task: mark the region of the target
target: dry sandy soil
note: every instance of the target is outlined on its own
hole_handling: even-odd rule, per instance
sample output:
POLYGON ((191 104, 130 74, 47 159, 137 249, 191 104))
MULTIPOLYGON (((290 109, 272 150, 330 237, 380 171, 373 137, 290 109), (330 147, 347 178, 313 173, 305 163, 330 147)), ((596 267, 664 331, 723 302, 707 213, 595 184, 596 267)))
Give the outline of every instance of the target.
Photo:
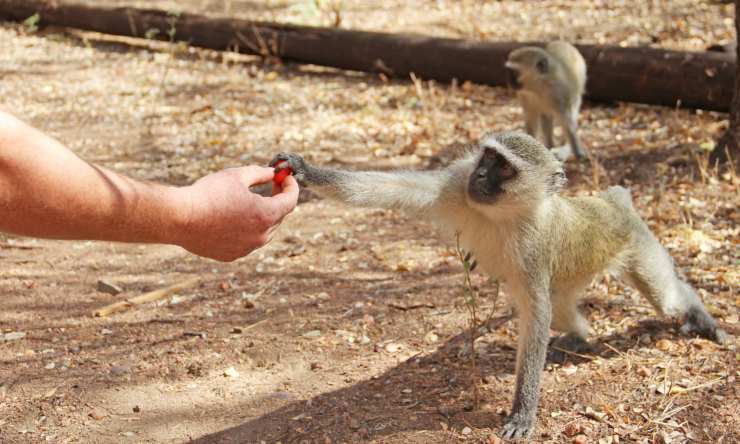
MULTIPOLYGON (((516 334, 515 322, 502 320, 476 342, 482 405, 473 410, 461 266, 451 250, 455 242, 412 214, 351 208, 310 196, 283 225, 276 239, 267 247, 236 263, 222 264, 196 258, 175 247, 33 240, 0 235, 0 334, 0 401, 0 443, 176 443, 343 442, 414 443, 497 442, 490 434, 501 426, 511 401, 516 334), (197 276, 202 285, 172 297, 105 318, 91 317, 94 308, 197 276), (124 293, 115 297, 96 290, 99 278, 122 286, 124 293)), ((266 64, 258 59, 60 30, 37 34, 20 25, 0 24, 0 105, 57 137, 86 159, 141 179, 183 184, 226 166, 267 162, 278 150, 294 150, 315 162, 360 168, 429 167, 487 131, 521 127, 520 114, 510 91, 474 85, 447 86, 428 82, 384 81, 374 76, 306 66, 266 64)), ((634 290, 613 280, 597 279, 589 289, 583 306, 592 323, 595 352, 546 366, 538 427, 533 442, 736 442, 740 441, 737 339, 724 346, 680 335, 672 320, 660 318, 634 290)), ((682 271, 726 329, 737 338, 740 270, 738 178, 705 171, 703 160, 727 122, 724 114, 634 105, 587 103, 582 115, 583 139, 597 160, 590 164, 568 164, 568 193, 585 194, 615 183, 632 187, 638 209, 670 251, 682 271)), ((415 2, 346 0, 337 8, 342 26, 484 39, 529 40, 554 38, 695 50, 731 39, 731 7, 697 0, 670 1, 415 2)), ((320 25, 338 21, 330 1, 190 1, 100 1, 320 25)), ((497 298, 496 284, 475 273, 484 314, 500 319, 509 313, 504 292, 497 298)))

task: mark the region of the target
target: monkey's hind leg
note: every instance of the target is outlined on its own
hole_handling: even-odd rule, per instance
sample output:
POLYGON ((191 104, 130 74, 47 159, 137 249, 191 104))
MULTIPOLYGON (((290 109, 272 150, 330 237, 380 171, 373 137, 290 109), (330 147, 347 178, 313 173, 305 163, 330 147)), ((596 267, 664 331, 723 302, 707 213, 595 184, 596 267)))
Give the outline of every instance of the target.
POLYGON ((670 316, 683 317, 683 324, 680 329, 683 334, 690 335, 698 335, 719 343, 724 343, 727 339, 727 334, 719 327, 717 322, 706 310, 703 304, 692 287, 677 276, 673 262, 667 252, 645 226, 643 234, 637 238, 635 250, 639 252, 631 260, 625 273, 627 281, 641 292, 660 312, 670 316))
POLYGON ((554 144, 553 125, 553 120, 552 116, 551 116, 544 113, 540 114, 539 123, 541 130, 543 134, 543 143, 548 149, 554 147, 555 143, 554 144))
POLYGON ((562 121, 562 125, 567 135, 568 143, 573 154, 579 159, 587 159, 588 155, 581 144, 580 139, 577 133, 578 131, 578 124, 577 120, 578 116, 578 111, 574 112, 570 112, 561 117, 562 121))

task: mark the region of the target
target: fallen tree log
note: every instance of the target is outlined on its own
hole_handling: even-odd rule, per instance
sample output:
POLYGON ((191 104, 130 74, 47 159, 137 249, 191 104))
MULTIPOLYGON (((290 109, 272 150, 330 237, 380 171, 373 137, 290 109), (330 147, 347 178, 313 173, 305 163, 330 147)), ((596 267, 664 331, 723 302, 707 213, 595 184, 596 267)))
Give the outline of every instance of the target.
MULTIPOLYGON (((277 57, 286 60, 351 70, 382 73, 396 77, 408 77, 410 73, 425 79, 470 81, 494 86, 505 86, 506 76, 504 62, 509 52, 524 44, 508 42, 481 42, 456 39, 288 25, 187 14, 173 14, 165 11, 128 8, 115 8, 36 0, 0 0, 0 19, 22 21, 35 14, 39 14, 38 26, 51 25, 69 27, 118 35, 183 41, 195 46, 218 50, 237 50, 243 53, 277 57)), ((580 45, 579 49, 587 61, 589 72, 586 98, 597 101, 622 101, 723 111, 729 110, 734 81, 735 59, 730 55, 714 52, 695 53, 646 48, 625 48, 612 46, 580 45)))

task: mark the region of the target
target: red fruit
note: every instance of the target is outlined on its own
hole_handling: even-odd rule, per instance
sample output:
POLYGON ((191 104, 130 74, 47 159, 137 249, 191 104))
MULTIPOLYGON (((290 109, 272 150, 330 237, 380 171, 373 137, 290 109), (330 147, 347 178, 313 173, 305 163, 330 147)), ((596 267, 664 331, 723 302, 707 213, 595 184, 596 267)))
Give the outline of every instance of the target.
POLYGON ((276 170, 280 168, 280 169, 274 176, 273 180, 275 184, 281 186, 283 182, 287 176, 292 174, 292 169, 288 166, 283 166, 288 163, 285 160, 277 162, 274 167, 276 170))

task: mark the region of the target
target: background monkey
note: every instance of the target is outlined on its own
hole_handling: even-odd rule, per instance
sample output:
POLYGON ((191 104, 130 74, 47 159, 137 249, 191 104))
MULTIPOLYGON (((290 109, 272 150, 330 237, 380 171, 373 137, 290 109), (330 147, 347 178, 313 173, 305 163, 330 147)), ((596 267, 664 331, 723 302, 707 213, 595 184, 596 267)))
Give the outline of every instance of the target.
POLYGON ((565 181, 562 165, 551 152, 533 138, 521 133, 503 133, 484 137, 476 148, 446 168, 432 171, 356 172, 313 167, 296 154, 278 154, 270 164, 285 160, 299 180, 351 205, 401 209, 423 214, 451 232, 459 232, 462 247, 474 254, 481 269, 504 282, 516 305, 519 323, 515 394, 511 413, 501 432, 505 438, 527 437, 533 432, 539 398, 540 378, 546 356, 550 328, 565 332, 563 340, 575 345, 585 342, 588 328, 576 305, 582 291, 598 273, 608 268, 623 275, 646 296, 659 312, 684 318, 682 333, 700 335, 722 343, 726 336, 706 310, 692 288, 678 277, 671 259, 633 208, 629 191, 615 186, 598 197, 564 197, 557 194, 565 181))
POLYGON ((505 65, 509 72, 509 82, 515 90, 524 112, 526 131, 550 148, 554 147, 553 130, 553 121, 562 127, 567 137, 570 149, 565 148, 556 154, 560 160, 565 160, 573 154, 580 159, 586 158, 587 154, 583 148, 577 134, 579 113, 586 82, 586 65, 582 56, 574 46, 564 41, 550 42, 545 48, 529 46, 516 49, 510 53, 505 65))

